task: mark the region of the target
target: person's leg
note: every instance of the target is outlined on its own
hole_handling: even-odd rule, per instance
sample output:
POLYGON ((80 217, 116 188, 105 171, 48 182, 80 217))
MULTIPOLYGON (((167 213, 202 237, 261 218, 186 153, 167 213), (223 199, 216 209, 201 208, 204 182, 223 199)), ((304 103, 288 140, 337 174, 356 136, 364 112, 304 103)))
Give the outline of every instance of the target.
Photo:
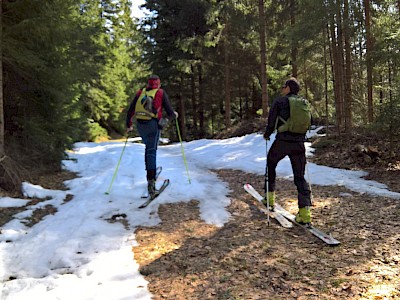
POLYGON ((305 172, 306 160, 304 143, 293 143, 289 157, 291 162, 294 178, 294 182, 297 188, 298 194, 298 201, 299 213, 300 217, 297 218, 298 221, 302 221, 302 223, 311 223, 311 213, 310 209, 311 205, 311 193, 308 182, 304 178, 305 172))
POLYGON ((145 122, 139 122, 137 127, 140 135, 141 135, 143 143, 145 144, 145 164, 147 172, 148 190, 150 195, 154 194, 155 190, 156 164, 156 156, 160 133, 158 127, 156 119, 145 122))
POLYGON ((266 179, 264 188, 265 192, 265 196, 262 202, 265 206, 269 207, 272 211, 274 210, 275 200, 276 178, 276 168, 278 163, 287 155, 285 150, 284 143, 276 139, 271 146, 267 156, 267 166, 266 179))
POLYGON ((145 162, 146 170, 156 170, 156 155, 159 139, 160 133, 157 125, 157 121, 158 120, 154 119, 146 122, 137 122, 137 128, 139 133, 145 146, 145 162))
POLYGON ((286 143, 278 140, 275 140, 271 146, 267 156, 267 175, 268 187, 268 191, 272 192, 275 191, 276 186, 276 168, 280 160, 282 160, 287 154, 285 144, 286 143))

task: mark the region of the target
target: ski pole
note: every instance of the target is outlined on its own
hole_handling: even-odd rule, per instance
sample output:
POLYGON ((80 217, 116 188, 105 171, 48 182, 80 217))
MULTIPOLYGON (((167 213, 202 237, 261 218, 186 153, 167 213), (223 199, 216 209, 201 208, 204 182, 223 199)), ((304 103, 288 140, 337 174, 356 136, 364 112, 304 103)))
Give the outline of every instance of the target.
POLYGON ((266 190, 267 208, 268 213, 267 216, 267 222, 268 226, 270 225, 270 221, 269 216, 270 212, 269 201, 269 189, 268 172, 268 140, 266 140, 266 167, 265 182, 266 190))
POLYGON ((184 149, 181 136, 180 132, 177 118, 175 119, 176 121, 176 126, 178 135, 181 145, 182 154, 186 170, 188 178, 189 184, 191 184, 191 182, 188 169, 187 163, 184 151, 184 149))
POLYGON ((111 181, 108 190, 104 193, 108 196, 111 190, 112 185, 116 177, 116 175, 118 171, 122 157, 126 147, 129 135, 128 133, 128 137, 127 135, 124 146, 119 159, 115 170, 111 181))

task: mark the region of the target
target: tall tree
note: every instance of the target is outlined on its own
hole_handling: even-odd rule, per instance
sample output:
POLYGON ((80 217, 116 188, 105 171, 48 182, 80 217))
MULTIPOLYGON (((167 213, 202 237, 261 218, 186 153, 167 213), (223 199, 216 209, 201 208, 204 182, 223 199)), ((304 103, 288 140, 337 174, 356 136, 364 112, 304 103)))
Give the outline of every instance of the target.
POLYGON ((374 118, 373 93, 373 65, 372 58, 373 44, 371 30, 371 15, 370 0, 364 0, 365 21, 366 39, 366 56, 367 72, 367 76, 368 110, 368 120, 371 124, 374 118))
POLYGON ((3 72, 2 61, 3 57, 2 52, 2 45, 3 41, 2 34, 2 0, 0 0, 0 160, 1 160, 4 154, 4 119, 3 98, 3 72))
POLYGON ((224 59, 224 74, 225 82, 224 80, 225 94, 225 124, 226 128, 229 128, 231 124, 231 83, 230 58, 230 47, 229 42, 230 38, 229 25, 229 21, 225 24, 224 37, 223 47, 224 59))
MULTIPOLYGON (((292 39, 291 48, 291 58, 292 72, 292 76, 296 77, 298 76, 298 72, 297 59, 298 46, 295 39, 292 39)), ((291 27, 295 27, 296 25, 296 9, 297 5, 296 4, 296 0, 290 0, 289 6, 290 14, 290 23, 291 27)))
POLYGON ((266 118, 268 114, 268 92, 267 79, 266 64, 267 66, 266 57, 266 21, 264 4, 264 0, 259 0, 259 5, 258 9, 259 13, 259 29, 260 47, 261 71, 260 75, 261 79, 261 87, 262 103, 263 117, 266 118))
POLYGON ((344 0, 344 10, 343 14, 344 24, 344 45, 345 49, 344 53, 345 59, 344 74, 345 74, 344 78, 344 82, 345 108, 344 107, 345 113, 345 128, 346 132, 350 132, 353 126, 352 117, 352 107, 353 101, 352 86, 352 47, 350 39, 350 24, 352 23, 350 19, 349 8, 349 0, 344 0))

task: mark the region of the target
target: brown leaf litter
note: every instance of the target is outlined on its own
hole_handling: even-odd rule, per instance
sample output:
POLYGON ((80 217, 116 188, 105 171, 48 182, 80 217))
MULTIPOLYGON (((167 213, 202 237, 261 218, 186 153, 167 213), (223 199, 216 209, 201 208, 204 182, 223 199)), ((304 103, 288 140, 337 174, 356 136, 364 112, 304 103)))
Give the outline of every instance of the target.
MULTIPOLYGON (((235 170, 217 170, 219 177, 230 185, 231 204, 228 208, 232 218, 221 228, 204 223, 199 216, 198 201, 194 200, 184 203, 161 205, 158 213, 162 221, 159 225, 152 227, 140 227, 135 232, 138 246, 133 248, 135 260, 139 263, 141 272, 149 282, 148 287, 155 299, 396 299, 400 297, 400 235, 399 231, 400 201, 391 199, 358 194, 337 186, 331 187, 314 186, 313 224, 341 241, 341 246, 330 247, 301 228, 283 229, 273 219, 267 227, 266 216, 257 209, 261 205, 243 190, 243 184, 249 181, 257 190, 262 191, 264 177, 235 170)), ((292 181, 279 179, 277 195, 279 203, 293 213, 297 212, 296 191, 292 181)))

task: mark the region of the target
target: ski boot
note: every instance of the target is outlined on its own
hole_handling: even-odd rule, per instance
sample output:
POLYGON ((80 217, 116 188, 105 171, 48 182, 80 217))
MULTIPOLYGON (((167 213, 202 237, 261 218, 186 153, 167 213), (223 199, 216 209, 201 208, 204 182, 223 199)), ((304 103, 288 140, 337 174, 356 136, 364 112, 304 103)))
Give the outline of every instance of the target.
POLYGON ((268 192, 262 201, 263 204, 267 207, 268 207, 267 199, 267 195, 268 195, 269 207, 270 211, 274 211, 275 197, 275 192, 268 192))
POLYGON ((148 180, 148 194, 151 199, 154 199, 157 194, 157 191, 155 186, 156 180, 154 179, 150 179, 152 180, 148 180))
POLYGON ((311 223, 311 211, 309 206, 305 206, 307 207, 299 208, 299 211, 296 216, 295 221, 300 224, 305 225, 310 225, 311 223))

